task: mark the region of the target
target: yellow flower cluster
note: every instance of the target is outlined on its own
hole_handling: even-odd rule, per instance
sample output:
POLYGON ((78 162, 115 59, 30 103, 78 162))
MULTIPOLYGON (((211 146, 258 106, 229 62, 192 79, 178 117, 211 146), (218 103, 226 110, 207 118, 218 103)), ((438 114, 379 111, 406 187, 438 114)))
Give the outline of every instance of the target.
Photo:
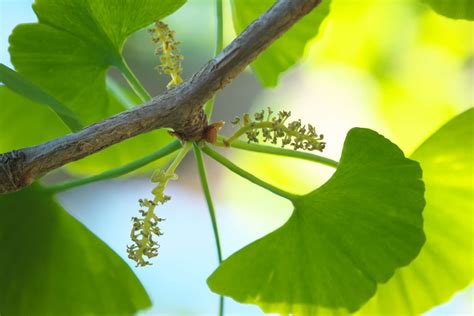
POLYGON ((281 147, 292 146, 294 150, 302 149, 310 151, 318 150, 322 152, 325 147, 325 142, 323 142, 324 135, 316 133, 316 129, 312 124, 304 125, 300 119, 288 123, 288 120, 291 115, 291 111, 280 111, 274 115, 274 113, 269 107, 267 111, 263 110, 254 114, 254 119, 246 112, 242 118, 237 117, 231 123, 235 125, 240 125, 240 128, 230 137, 223 142, 228 145, 242 135, 246 135, 248 143, 258 143, 260 139, 264 142, 269 142, 273 144, 280 142, 281 147))
POLYGON ((182 71, 181 61, 183 58, 178 49, 179 42, 174 39, 174 31, 170 30, 167 24, 160 21, 157 21, 149 31, 152 37, 152 41, 156 44, 161 44, 155 51, 155 55, 160 56, 160 65, 156 67, 159 72, 170 75, 172 80, 168 83, 167 88, 169 89, 183 82, 181 75, 182 71))
POLYGON ((137 263, 137 267, 151 265, 151 263, 144 258, 146 257, 150 259, 158 255, 159 244, 155 238, 157 238, 163 234, 157 225, 165 219, 158 217, 155 213, 155 209, 159 204, 163 204, 170 200, 170 196, 164 194, 164 190, 168 181, 177 179, 177 175, 173 173, 169 173, 159 170, 152 175, 152 182, 157 182, 157 185, 152 192, 155 196, 153 201, 145 199, 140 199, 139 202, 141 208, 139 211, 141 217, 132 217, 133 224, 130 236, 133 243, 131 246, 127 246, 128 257, 137 263))
POLYGON ((137 266, 146 266, 151 264, 146 258, 151 259, 158 255, 159 243, 158 245, 157 238, 162 235, 159 225, 164 219, 157 216, 155 211, 157 206, 162 205, 169 201, 171 197, 165 194, 164 191, 169 181, 179 179, 175 171, 188 152, 192 147, 192 143, 187 141, 182 147, 173 161, 166 170, 157 170, 151 175, 151 181, 157 184, 151 192, 154 196, 153 200, 143 199, 139 199, 140 209, 140 217, 132 217, 133 224, 130 235, 133 244, 127 247, 128 257, 136 262, 137 266))

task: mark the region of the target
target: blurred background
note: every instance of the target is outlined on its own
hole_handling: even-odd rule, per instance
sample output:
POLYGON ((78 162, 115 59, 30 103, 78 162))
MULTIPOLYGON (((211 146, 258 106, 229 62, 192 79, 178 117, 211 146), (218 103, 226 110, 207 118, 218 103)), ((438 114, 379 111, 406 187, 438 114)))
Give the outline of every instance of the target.
MULTIPOLYGON (((264 89, 248 69, 217 95, 214 119, 228 121, 245 112, 253 112, 266 107, 291 110, 295 117, 316 125, 318 132, 325 134, 327 145, 324 155, 337 160, 347 131, 355 126, 372 128, 398 144, 408 155, 445 122, 474 104, 474 31, 472 23, 444 18, 412 0, 333 0, 332 11, 321 32, 307 48, 303 61, 283 75, 277 88, 264 89)), ((218 265, 210 221, 191 152, 178 170, 179 180, 171 183, 166 191, 173 199, 159 210, 159 216, 165 217, 160 253, 153 266, 134 270, 153 299, 153 308, 141 314, 197 315, 216 314, 218 297, 210 292, 204 280, 218 265)), ((292 212, 290 203, 252 184, 206 159, 211 189, 214 199, 225 257, 283 224, 292 212)), ((130 217, 137 213, 137 199, 149 197, 152 186, 147 174, 117 180, 100 182, 59 194, 59 200, 66 209, 109 245, 133 267, 132 263, 126 258, 125 245, 129 243, 130 217)), ((189 0, 185 6, 166 20, 176 32, 184 57, 184 77, 188 78, 212 57, 214 41, 214 0, 189 0)), ((323 183, 334 170, 311 163, 228 150, 227 155, 244 168, 273 184, 295 193, 305 193, 323 183)), ((125 46, 125 55, 131 67, 153 96, 165 90, 168 78, 158 74, 154 68, 158 61, 146 30, 133 34, 125 46)), ((0 0, 0 62, 11 67, 8 51, 8 35, 17 24, 37 21, 29 0, 0 0)), ((425 315, 473 315, 473 290, 472 286, 444 305, 430 311, 425 315)), ((238 315, 262 315, 258 307, 238 304, 226 298, 226 313, 238 315)), ((235 36, 228 4, 225 0, 225 37, 227 44, 235 36)), ((50 182, 69 176, 62 173, 56 173, 50 182)), ((120 81, 118 73, 111 69, 110 76, 120 81)), ((229 133, 232 129, 227 125, 223 133, 229 133)), ((150 152, 156 148, 150 143, 150 152)))

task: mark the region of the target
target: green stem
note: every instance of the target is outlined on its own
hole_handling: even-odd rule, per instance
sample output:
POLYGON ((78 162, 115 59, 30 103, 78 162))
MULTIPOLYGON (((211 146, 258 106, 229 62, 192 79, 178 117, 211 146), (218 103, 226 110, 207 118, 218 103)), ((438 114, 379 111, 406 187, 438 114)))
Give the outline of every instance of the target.
POLYGON ((291 201, 296 200, 299 196, 288 192, 278 188, 256 177, 255 176, 239 167, 226 158, 210 148, 206 146, 201 150, 209 156, 235 173, 260 186, 278 195, 291 201))
POLYGON ((151 96, 146 90, 137 78, 133 73, 124 59, 122 58, 118 67, 122 74, 129 84, 138 97, 144 102, 151 100, 151 96))
MULTIPOLYGON (((205 168, 200 149, 194 144, 194 149, 202 186, 204 191, 210 214, 215 238, 218 255, 219 263, 222 263, 222 257, 217 225, 213 204, 211 198, 206 175, 205 168)), ((215 27, 215 43, 214 56, 216 56, 223 50, 223 9, 222 0, 216 0, 215 3, 216 14, 215 27)), ((214 95, 204 106, 204 111, 210 123, 213 111, 216 98, 214 95)), ((224 316, 224 297, 220 295, 219 302, 219 316, 224 316)))
POLYGON ((77 187, 85 185, 91 183, 108 179, 115 178, 121 176, 138 169, 154 161, 172 153, 179 149, 181 145, 178 141, 174 141, 166 146, 142 158, 129 163, 119 167, 104 172, 93 176, 77 179, 54 185, 45 188, 46 191, 56 193, 61 192, 77 187))
POLYGON ((215 102, 215 97, 213 97, 205 104, 204 109, 204 111, 208 119, 208 122, 210 122, 213 110, 213 109, 215 102))
MULTIPOLYGON (((209 212, 212 224, 217 253, 218 261, 219 265, 223 260, 222 253, 217 223, 214 206, 211 196, 206 173, 205 166, 202 156, 201 151, 198 146, 194 143, 194 151, 199 174, 202 187, 208 207, 209 212)), ((220 295, 219 300, 219 316, 222 316, 224 313, 224 297, 220 295)))
POLYGON ((199 174, 202 187, 208 207, 214 233, 216 245, 219 265, 222 261, 222 255, 220 241, 214 207, 208 183, 205 166, 202 156, 201 151, 198 146, 194 143, 194 151, 199 174))
POLYGON ((192 143, 190 142, 186 142, 182 147, 175 159, 173 161, 167 169, 167 173, 174 173, 174 172, 186 155, 190 150, 192 146, 192 143))
POLYGON ((131 97, 132 94, 128 94, 128 87, 127 90, 120 85, 116 80, 108 76, 106 82, 107 88, 117 99, 123 106, 126 110, 130 109, 136 106, 136 104, 132 98, 131 97))
MULTIPOLYGON (((331 167, 336 168, 338 167, 338 162, 334 160, 314 154, 294 150, 256 144, 250 144, 243 141, 237 140, 231 143, 230 142, 230 147, 250 151, 269 154, 289 157, 301 159, 318 163, 331 167)), ((223 138, 219 136, 218 141, 215 145, 223 147, 227 147, 222 141, 223 138)))
MULTIPOLYGON (((216 12, 215 31, 215 43, 214 56, 216 56, 222 51, 223 47, 223 9, 222 0, 216 0, 215 3, 216 12)), ((215 102, 215 96, 208 101, 204 107, 204 111, 207 115, 209 122, 212 115, 213 109, 215 102)))
POLYGON ((217 0, 215 1, 216 13, 216 19, 215 40, 215 48, 214 55, 216 56, 222 51, 223 47, 223 7, 222 0, 217 0))
POLYGON ((224 296, 220 296, 219 301, 219 316, 223 316, 224 314, 224 296))

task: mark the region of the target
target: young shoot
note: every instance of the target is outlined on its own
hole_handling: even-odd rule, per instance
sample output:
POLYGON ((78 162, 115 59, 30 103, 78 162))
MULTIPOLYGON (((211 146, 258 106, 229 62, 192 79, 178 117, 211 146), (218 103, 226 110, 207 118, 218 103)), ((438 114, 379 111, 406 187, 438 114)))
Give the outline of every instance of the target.
POLYGON ((223 140, 224 144, 228 146, 242 135, 246 135, 248 143, 257 143, 261 140, 264 142, 269 142, 273 144, 280 144, 282 148, 288 145, 293 147, 294 150, 302 149, 310 151, 318 150, 322 152, 325 147, 325 142, 323 142, 324 135, 317 133, 315 128, 312 124, 303 125, 300 119, 291 122, 287 122, 291 115, 291 111, 279 111, 275 116, 270 107, 267 111, 263 110, 254 114, 253 118, 246 112, 242 118, 237 117, 230 123, 241 127, 230 137, 223 140))
POLYGON ((177 156, 171 164, 166 170, 156 170, 151 177, 151 181, 157 184, 151 192, 154 196, 153 200, 143 199, 139 200, 140 207, 139 211, 140 217, 132 217, 133 223, 130 236, 134 244, 127 246, 128 257, 136 262, 136 266, 146 266, 151 264, 148 260, 158 255, 159 244, 156 239, 163 234, 158 224, 164 220, 164 219, 157 216, 155 211, 157 206, 164 204, 172 198, 164 193, 166 186, 170 180, 177 180, 178 176, 175 174, 175 170, 191 148, 191 143, 186 143, 182 147, 177 156))
POLYGON ((161 73, 167 74, 171 76, 171 80, 166 87, 169 89, 183 82, 181 75, 182 71, 181 61, 183 57, 180 53, 178 48, 179 42, 174 39, 175 32, 170 29, 167 24, 160 21, 156 21, 153 28, 149 29, 150 35, 151 33, 153 43, 161 45, 155 50, 155 54, 160 57, 160 65, 155 68, 161 73))

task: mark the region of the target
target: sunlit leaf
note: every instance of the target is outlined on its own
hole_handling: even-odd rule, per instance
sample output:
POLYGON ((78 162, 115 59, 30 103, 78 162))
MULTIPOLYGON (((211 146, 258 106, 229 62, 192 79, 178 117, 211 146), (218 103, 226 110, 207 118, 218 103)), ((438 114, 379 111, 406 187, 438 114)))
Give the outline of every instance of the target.
POLYGON ((74 113, 58 101, 33 84, 13 70, 2 64, 0 64, 0 81, 13 91, 39 104, 49 106, 63 121, 72 131, 76 131, 82 128, 82 125, 74 113))
POLYGON ((474 255, 472 239, 474 235, 474 224, 472 220, 474 215, 474 184, 473 180, 474 144, 474 110, 470 109, 452 120, 434 134, 416 150, 412 157, 422 164, 426 189, 426 207, 424 213, 425 223, 424 227, 427 240, 419 255, 408 267, 398 270, 388 283, 380 286, 375 297, 359 311, 363 315, 419 315, 433 307, 447 301, 458 291, 469 285, 473 279, 473 269, 474 255))
POLYGON ((327 183, 319 188, 293 201, 295 208, 289 220, 277 230, 245 247, 224 261, 208 280, 211 290, 219 294, 229 296, 240 302, 258 304, 265 312, 306 314, 313 315, 320 307, 341 308, 354 312, 374 294, 378 283, 386 282, 398 267, 405 266, 415 258, 424 242, 422 211, 424 207, 424 189, 419 164, 406 158, 398 147, 377 133, 367 129, 355 128, 348 133, 338 169, 327 183))
POLYGON ((0 314, 5 315, 121 315, 132 314, 151 305, 146 292, 127 264, 105 244, 59 206, 51 195, 43 192, 37 183, 30 187, 17 193, 0 196, 0 247, 2 251, 2 260, 0 260, 0 314))
POLYGON ((474 20, 474 2, 471 0, 421 0, 426 3, 437 13, 442 15, 453 19, 457 19, 474 20))
MULTIPOLYGON (((332 92, 331 87, 323 89, 319 83, 317 93, 300 93, 308 99, 313 95, 321 97, 323 92, 345 105, 344 113, 349 110, 363 108, 357 102, 360 98, 354 96, 363 96, 367 107, 372 107, 372 113, 379 116, 364 115, 367 119, 371 116, 375 118, 371 126, 378 126, 391 135, 391 139, 407 152, 412 152, 420 143, 427 132, 435 129, 467 107, 473 105, 470 61, 473 54, 473 45, 465 45, 472 42, 473 32, 472 22, 448 19, 435 13, 420 1, 406 0, 389 1, 371 0, 347 1, 332 1, 330 21, 324 31, 324 36, 308 49, 308 60, 313 66, 311 71, 325 83, 341 81, 333 87, 339 92, 332 92), (339 90, 349 87, 355 92, 353 96, 339 90), (353 84, 350 80, 356 80, 358 84, 353 84)), ((326 97, 324 104, 329 102, 326 97)))
MULTIPOLYGON (((270 87, 277 85, 279 75, 297 63, 303 55, 306 46, 308 42, 317 35, 322 22, 329 13, 330 0, 324 0, 312 12, 298 22, 287 32, 282 37, 276 41, 251 64, 253 70, 264 86, 270 87)), ((240 33, 251 23, 274 4, 275 0, 231 0, 232 7, 233 19, 236 32, 240 33)))

